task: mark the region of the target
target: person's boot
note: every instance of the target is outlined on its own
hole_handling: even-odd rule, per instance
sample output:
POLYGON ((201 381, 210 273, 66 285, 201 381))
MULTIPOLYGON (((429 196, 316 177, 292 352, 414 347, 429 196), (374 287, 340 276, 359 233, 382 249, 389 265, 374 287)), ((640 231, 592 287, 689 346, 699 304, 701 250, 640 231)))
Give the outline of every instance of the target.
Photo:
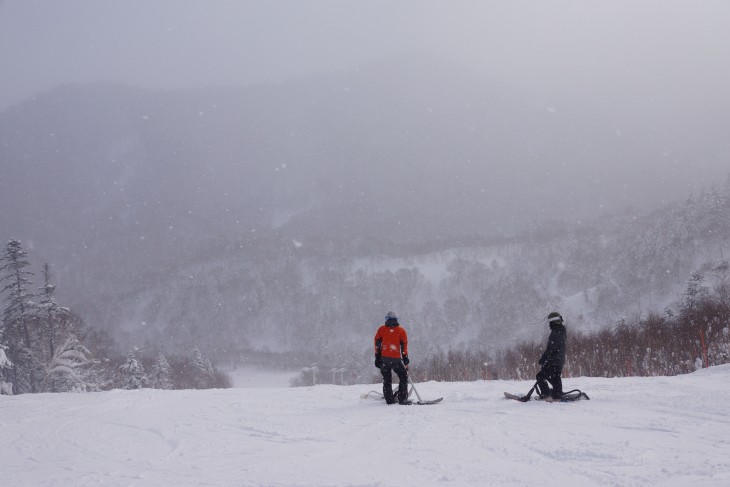
POLYGON ((537 399, 540 400, 544 400, 546 396, 547 396, 549 391, 543 391, 543 389, 538 382, 535 385, 535 391, 537 395, 537 399))
POLYGON ((393 404, 397 402, 397 395, 395 391, 394 392, 391 383, 383 383, 383 396, 387 404, 393 404))

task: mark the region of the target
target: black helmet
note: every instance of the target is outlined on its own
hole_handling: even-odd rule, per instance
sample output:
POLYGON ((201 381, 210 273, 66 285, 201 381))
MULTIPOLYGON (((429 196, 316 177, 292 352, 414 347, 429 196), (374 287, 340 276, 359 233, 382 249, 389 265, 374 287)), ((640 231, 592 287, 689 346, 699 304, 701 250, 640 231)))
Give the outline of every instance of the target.
POLYGON ((549 324, 556 323, 561 323, 563 322, 563 318, 560 313, 556 312, 551 312, 548 316, 548 322, 549 324))

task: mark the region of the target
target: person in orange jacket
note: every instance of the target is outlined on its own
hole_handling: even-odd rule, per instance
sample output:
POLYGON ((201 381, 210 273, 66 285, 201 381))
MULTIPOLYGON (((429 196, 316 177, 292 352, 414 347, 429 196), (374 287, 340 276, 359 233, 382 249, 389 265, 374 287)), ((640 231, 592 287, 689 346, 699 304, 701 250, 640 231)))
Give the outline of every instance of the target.
POLYGON ((374 338, 375 366, 380 369, 383 377, 383 394, 387 404, 393 404, 397 400, 399 404, 411 404, 408 400, 408 374, 407 367, 409 363, 408 350, 408 340, 406 330, 400 326, 395 311, 389 311, 386 316, 385 322, 377 331, 374 338), (399 379, 397 399, 394 395, 392 388, 392 372, 396 373, 399 379))

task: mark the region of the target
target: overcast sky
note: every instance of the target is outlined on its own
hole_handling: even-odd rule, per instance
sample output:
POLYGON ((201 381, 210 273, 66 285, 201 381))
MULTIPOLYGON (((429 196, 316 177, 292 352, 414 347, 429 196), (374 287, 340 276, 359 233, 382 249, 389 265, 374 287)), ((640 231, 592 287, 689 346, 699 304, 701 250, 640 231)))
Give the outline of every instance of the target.
POLYGON ((293 0, 288 1, 200 0, 0 0, 0 110, 63 82, 115 81, 150 88, 183 88, 212 85, 235 85, 274 81, 352 67, 381 57, 416 52, 430 53, 459 61, 505 81, 531 88, 589 92, 662 90, 678 96, 687 91, 719 97, 718 102, 727 103, 730 83, 730 2, 706 0, 697 2, 667 0, 557 1, 397 1, 293 0))

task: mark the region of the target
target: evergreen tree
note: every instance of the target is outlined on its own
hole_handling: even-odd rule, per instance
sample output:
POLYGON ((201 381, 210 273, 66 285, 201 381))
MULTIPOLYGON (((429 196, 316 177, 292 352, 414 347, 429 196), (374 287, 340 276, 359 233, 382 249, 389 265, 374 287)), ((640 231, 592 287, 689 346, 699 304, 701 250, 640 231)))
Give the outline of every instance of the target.
POLYGON ((155 363, 152 367, 149 378, 149 384, 151 388, 169 390, 174 388, 172 377, 172 370, 164 354, 160 353, 157 358, 155 363))
POLYGON ((694 272, 688 281, 687 288, 683 294, 681 303, 680 304, 680 310, 685 318, 692 318, 701 303, 707 296, 709 291, 707 287, 703 284, 704 280, 704 275, 699 272, 694 272))
POLYGON ((125 363, 118 368, 121 375, 121 383, 120 387, 123 389, 140 389, 148 386, 148 381, 145 373, 143 364, 137 360, 134 351, 130 351, 127 356, 125 363))
POLYGON ((33 355, 29 324, 31 320, 31 311, 35 305, 31 300, 32 294, 28 292, 27 287, 31 282, 28 277, 33 273, 25 269, 30 265, 26 258, 27 252, 16 239, 10 239, 0 256, 0 282, 7 282, 0 292, 8 291, 7 304, 3 314, 2 331, 0 337, 8 346, 8 353, 14 365, 13 372, 16 393, 31 392, 37 392, 37 381, 35 376, 37 372, 38 364, 33 355))
POLYGON ((93 368, 94 362, 88 349, 82 345, 74 335, 70 335, 56 350, 48 369, 49 391, 54 392, 82 392, 98 390, 99 386, 96 382, 93 368))
POLYGON ((44 286, 39 288, 40 294, 40 301, 37 306, 37 313, 44 325, 44 330, 45 340, 40 347, 43 351, 44 357, 50 362, 56 354, 56 348, 57 344, 68 339, 71 335, 66 333, 62 328, 62 322, 68 321, 70 311, 66 308, 58 306, 55 300, 55 285, 52 284, 50 278, 50 266, 46 263, 43 268, 44 286))
POLYGON ((196 388, 201 389, 213 387, 214 379, 214 371, 210 360, 203 356, 197 347, 195 347, 192 352, 193 356, 193 382, 196 388))

